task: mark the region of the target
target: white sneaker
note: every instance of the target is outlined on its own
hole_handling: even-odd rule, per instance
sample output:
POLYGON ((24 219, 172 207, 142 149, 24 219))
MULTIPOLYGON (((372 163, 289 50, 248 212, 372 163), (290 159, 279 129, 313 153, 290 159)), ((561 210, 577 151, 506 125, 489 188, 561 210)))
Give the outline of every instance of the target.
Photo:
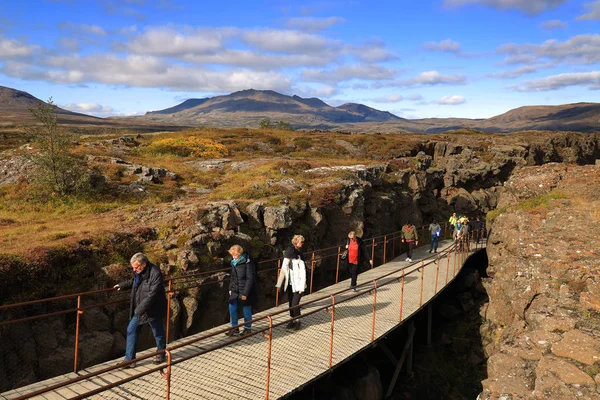
POLYGON ((408 262, 409 260, 410 262, 410 257, 409 259, 408 257, 404 260, 408 262))
POLYGON ((412 262, 412 259, 408 258, 407 260, 408 262, 412 262))

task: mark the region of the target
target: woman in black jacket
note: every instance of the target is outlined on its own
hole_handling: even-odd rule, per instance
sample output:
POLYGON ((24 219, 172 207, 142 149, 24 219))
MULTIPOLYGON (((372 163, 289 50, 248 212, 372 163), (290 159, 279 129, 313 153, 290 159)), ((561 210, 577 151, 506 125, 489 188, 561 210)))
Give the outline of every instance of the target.
POLYGON ((366 251, 363 243, 361 237, 356 236, 356 232, 352 231, 348 233, 348 238, 346 244, 347 255, 345 259, 349 270, 351 275, 351 282, 350 287, 356 292, 358 268, 360 262, 368 260, 372 267, 372 260, 367 258, 366 251))
MULTIPOLYGON (((257 296, 256 283, 256 266, 242 247, 238 245, 233 245, 229 251, 232 257, 231 264, 232 268, 231 273, 229 289, 229 310, 232 328, 238 326, 238 305, 242 307, 245 325, 241 335, 246 335, 251 333, 252 305, 255 301, 257 296)), ((227 336, 235 336, 239 334, 238 328, 233 328, 226 333, 227 336)))

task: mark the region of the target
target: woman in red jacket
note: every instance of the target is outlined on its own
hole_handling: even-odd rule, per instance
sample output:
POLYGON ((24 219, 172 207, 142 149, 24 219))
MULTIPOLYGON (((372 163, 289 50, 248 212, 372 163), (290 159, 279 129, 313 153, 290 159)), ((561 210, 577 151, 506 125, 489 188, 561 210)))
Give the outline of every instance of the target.
MULTIPOLYGON (((348 235, 348 238, 346 243, 347 255, 346 259, 347 265, 351 275, 351 282, 350 287, 356 292, 358 270, 359 262, 367 260, 366 253, 361 237, 357 237, 355 232, 351 231, 348 235)), ((368 259, 369 262, 372 266, 372 260, 368 259)))

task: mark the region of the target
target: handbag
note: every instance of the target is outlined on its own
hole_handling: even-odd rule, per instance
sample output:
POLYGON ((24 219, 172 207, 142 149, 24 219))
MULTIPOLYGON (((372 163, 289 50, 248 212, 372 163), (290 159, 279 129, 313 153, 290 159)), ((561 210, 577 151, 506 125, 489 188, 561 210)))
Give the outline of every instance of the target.
POLYGON ((348 254, 348 250, 343 250, 345 251, 341 254, 340 258, 343 260, 345 260, 347 258, 348 254))

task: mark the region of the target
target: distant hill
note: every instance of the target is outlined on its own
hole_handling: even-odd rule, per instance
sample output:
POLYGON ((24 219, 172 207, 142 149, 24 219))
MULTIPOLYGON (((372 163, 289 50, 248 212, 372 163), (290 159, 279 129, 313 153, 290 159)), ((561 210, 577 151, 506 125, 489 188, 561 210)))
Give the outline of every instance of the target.
MULTIPOLYGON (((189 99, 170 108, 148 112, 143 116, 99 118, 57 108, 59 123, 66 124, 124 127, 152 130, 174 130, 192 126, 241 127, 258 127, 261 120, 284 121, 299 129, 336 130, 334 131, 399 133, 406 132, 436 133, 463 128, 492 132, 506 133, 529 130, 568 131, 591 132, 600 131, 600 103, 580 103, 551 106, 526 106, 517 108, 500 115, 486 119, 446 118, 404 119, 385 111, 378 110, 361 104, 347 103, 337 107, 330 106, 318 98, 305 98, 281 94, 274 91, 249 89, 221 96, 198 99, 189 99)), ((33 121, 27 109, 36 105, 40 100, 25 92, 0 86, 0 126, 33 121)))

